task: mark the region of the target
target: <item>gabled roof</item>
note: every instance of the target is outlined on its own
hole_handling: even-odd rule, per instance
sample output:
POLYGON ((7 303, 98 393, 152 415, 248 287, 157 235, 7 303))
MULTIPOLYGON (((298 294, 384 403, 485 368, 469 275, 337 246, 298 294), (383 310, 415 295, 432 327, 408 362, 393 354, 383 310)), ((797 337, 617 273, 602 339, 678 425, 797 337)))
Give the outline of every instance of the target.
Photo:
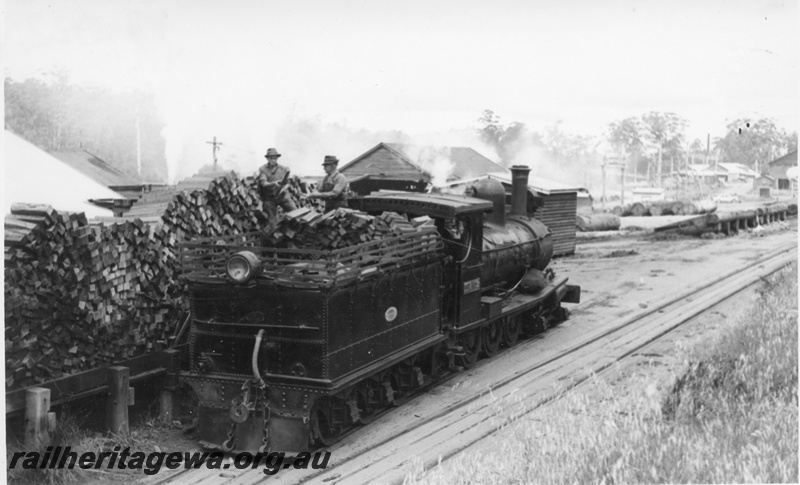
POLYGON ((694 176, 706 176, 710 177, 722 175, 726 174, 728 172, 726 170, 722 169, 715 172, 714 167, 703 165, 689 165, 685 173, 694 176))
MULTIPOLYGON (((557 193, 576 192, 586 192, 586 189, 569 185, 535 176, 529 176, 528 185, 529 188, 540 194, 548 195, 557 193)), ((508 186, 512 184, 511 172, 507 171, 502 172, 495 172, 486 174, 482 176, 469 178, 461 180, 451 180, 444 186, 449 187, 467 186, 485 178, 494 179, 508 186)))
POLYGON ((8 213, 12 203, 29 203, 49 205, 58 211, 83 212, 89 217, 114 215, 110 211, 89 203, 89 199, 126 199, 122 196, 79 171, 65 164, 26 140, 6 130, 4 142, 4 213, 8 213))
POLYGON ((48 152, 54 157, 71 167, 79 171, 102 185, 107 187, 124 186, 141 185, 141 181, 124 173, 93 154, 85 150, 75 150, 71 151, 54 151, 48 152))
POLYGON ((504 168, 469 147, 423 146, 393 143, 380 143, 342 167, 340 171, 349 176, 366 175, 379 175, 389 178, 403 178, 411 180, 422 178, 429 182, 434 176, 432 167, 436 161, 442 159, 448 161, 451 166, 447 180, 471 178, 493 172, 506 172, 504 168))
POLYGON ((737 174, 755 177, 759 176, 758 172, 757 172, 742 164, 736 163, 718 163, 719 167, 724 169, 728 173, 733 174, 737 174))
POLYGON ((771 166, 797 166, 798 164, 797 150, 793 150, 795 151, 790 152, 785 155, 774 160, 768 163, 771 166))

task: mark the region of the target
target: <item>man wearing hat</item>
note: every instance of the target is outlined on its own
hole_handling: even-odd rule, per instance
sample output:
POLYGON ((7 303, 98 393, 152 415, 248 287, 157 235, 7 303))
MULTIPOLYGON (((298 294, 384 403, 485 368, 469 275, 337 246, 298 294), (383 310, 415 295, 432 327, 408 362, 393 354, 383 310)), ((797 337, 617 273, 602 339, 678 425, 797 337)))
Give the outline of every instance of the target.
POLYGON ((265 158, 267 159, 267 163, 259 168, 257 180, 258 182, 263 207, 269 218, 270 222, 274 222, 277 217, 277 206, 279 205, 283 208, 284 212, 289 212, 296 209, 295 204, 285 191, 288 181, 290 173, 288 169, 276 162, 281 155, 275 148, 268 148, 265 158))
POLYGON ((325 211, 327 212, 346 205, 347 200, 348 184, 346 177, 337 171, 338 162, 338 158, 327 154, 324 159, 323 166, 326 174, 319 186, 319 191, 309 195, 310 198, 316 198, 325 200, 325 211))

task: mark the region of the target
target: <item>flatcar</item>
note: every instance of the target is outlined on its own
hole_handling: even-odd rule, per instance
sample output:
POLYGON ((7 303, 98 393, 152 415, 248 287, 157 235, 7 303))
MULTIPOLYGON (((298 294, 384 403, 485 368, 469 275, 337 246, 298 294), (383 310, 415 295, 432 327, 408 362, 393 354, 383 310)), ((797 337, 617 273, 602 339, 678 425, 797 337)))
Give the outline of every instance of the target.
POLYGON ((481 356, 492 357, 503 347, 513 346, 521 336, 532 334, 567 317, 561 303, 579 303, 581 289, 548 268, 553 253, 550 229, 532 216, 527 184, 529 168, 514 166, 509 210, 506 214, 507 193, 500 183, 488 178, 471 187, 468 196, 403 192, 370 194, 350 200, 350 208, 375 215, 391 211, 415 219, 425 215, 433 222, 409 232, 331 251, 265 247, 259 232, 182 244, 181 259, 191 309, 190 368, 181 378, 198 394, 198 433, 201 446, 226 451, 279 451, 294 453, 332 444, 348 429, 369 423, 386 408, 397 405, 420 388, 460 369, 472 367, 481 356))

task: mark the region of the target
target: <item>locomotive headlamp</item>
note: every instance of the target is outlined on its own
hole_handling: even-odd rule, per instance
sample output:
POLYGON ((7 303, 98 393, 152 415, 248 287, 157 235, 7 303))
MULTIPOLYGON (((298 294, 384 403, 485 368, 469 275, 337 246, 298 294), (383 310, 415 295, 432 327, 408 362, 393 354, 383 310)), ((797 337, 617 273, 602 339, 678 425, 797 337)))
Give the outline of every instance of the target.
POLYGON ((242 251, 235 254, 228 259, 226 266, 227 273, 230 279, 237 283, 245 283, 254 277, 261 270, 259 258, 253 253, 249 251, 242 251))

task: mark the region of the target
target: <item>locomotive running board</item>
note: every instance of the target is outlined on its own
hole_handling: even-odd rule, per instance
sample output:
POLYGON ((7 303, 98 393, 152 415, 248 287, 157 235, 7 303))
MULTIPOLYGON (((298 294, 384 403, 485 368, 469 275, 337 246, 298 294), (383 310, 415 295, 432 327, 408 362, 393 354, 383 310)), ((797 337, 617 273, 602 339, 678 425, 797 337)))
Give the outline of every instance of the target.
POLYGON ((553 299, 556 303, 561 302, 571 303, 576 302, 571 300, 579 299, 580 291, 580 287, 573 285, 567 285, 568 278, 563 276, 553 278, 555 279, 538 293, 532 295, 520 294, 513 295, 504 300, 504 305, 500 314, 491 318, 483 318, 469 324, 452 328, 453 332, 457 335, 480 327, 496 320, 511 316, 532 309, 538 305, 548 303, 547 299, 553 299))

